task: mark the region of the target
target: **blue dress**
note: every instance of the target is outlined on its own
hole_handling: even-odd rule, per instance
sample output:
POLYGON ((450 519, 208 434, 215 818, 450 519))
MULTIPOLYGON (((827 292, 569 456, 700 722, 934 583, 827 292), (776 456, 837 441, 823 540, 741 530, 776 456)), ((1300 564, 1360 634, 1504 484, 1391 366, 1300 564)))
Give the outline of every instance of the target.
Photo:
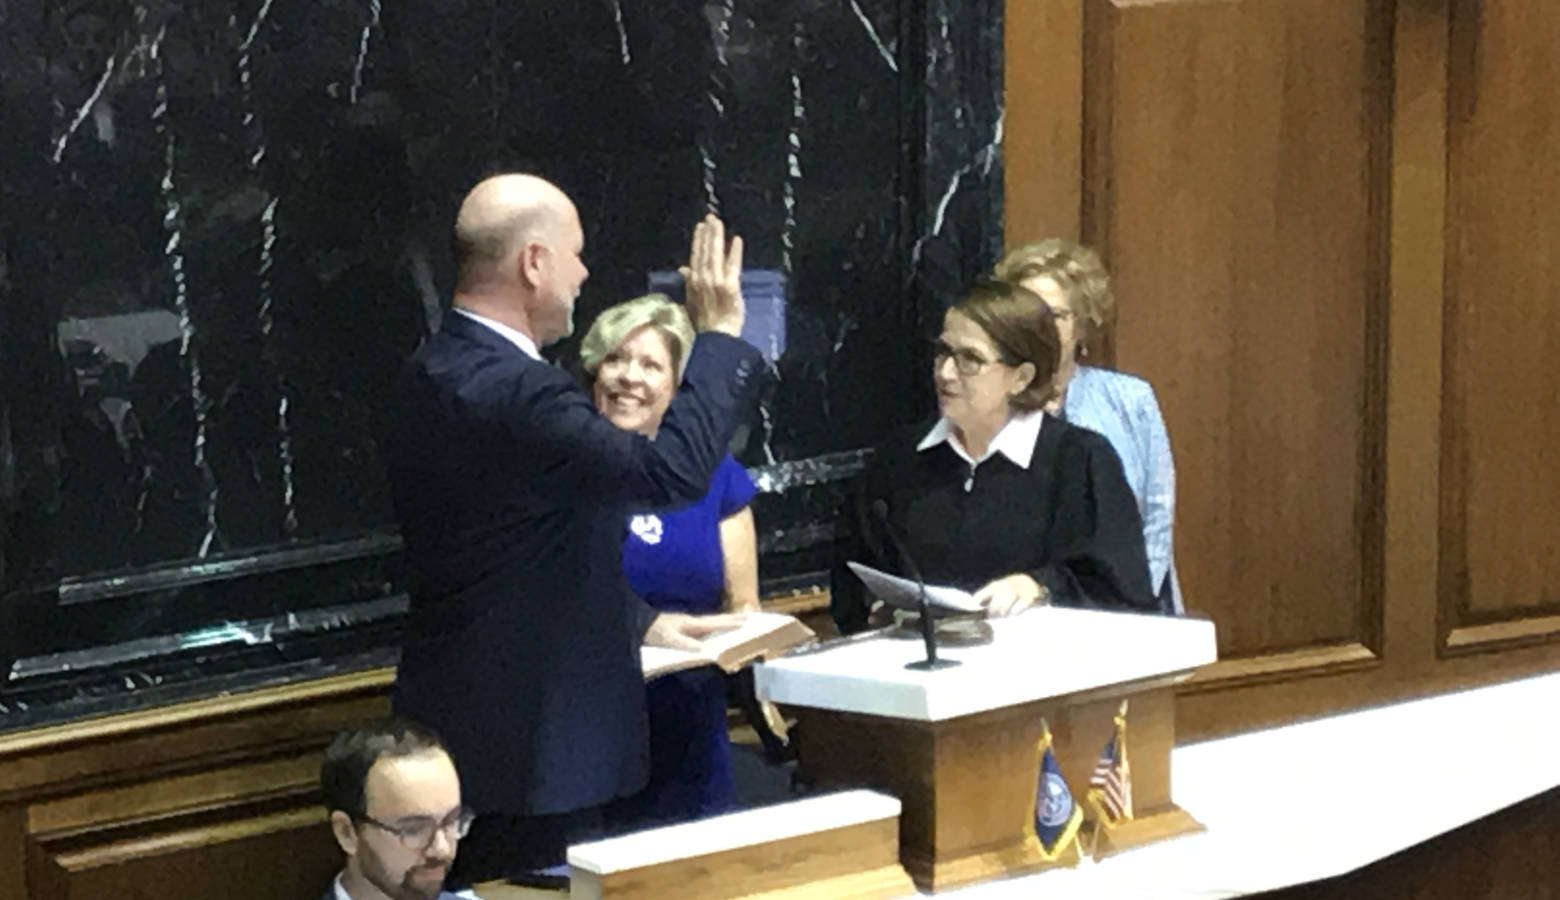
MULTIPOLYGON (((651 774, 646 790, 617 804, 613 818, 626 827, 647 827, 654 824, 690 820, 731 811, 737 807, 726 719, 727 700, 724 674, 716 667, 709 666, 667 674, 646 685, 650 727, 651 774)), ((747 507, 756 491, 745 469, 728 454, 715 471, 708 494, 694 505, 670 510, 655 510, 631 515, 622 553, 624 570, 633 589, 656 610, 695 614, 718 613, 723 607, 724 565, 719 536, 719 521, 747 507)))

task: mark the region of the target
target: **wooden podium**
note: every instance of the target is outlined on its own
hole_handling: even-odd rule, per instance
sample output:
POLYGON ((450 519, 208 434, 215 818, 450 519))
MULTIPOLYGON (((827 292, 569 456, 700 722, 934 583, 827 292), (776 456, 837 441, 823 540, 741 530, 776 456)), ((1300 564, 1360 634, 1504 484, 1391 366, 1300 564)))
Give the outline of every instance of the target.
POLYGON ((758 696, 790 707, 796 716, 799 777, 820 788, 872 787, 902 800, 900 848, 903 865, 920 887, 931 891, 1076 862, 1076 852, 1050 863, 1043 859, 1033 828, 1042 720, 1049 724, 1058 763, 1078 803, 1083 807, 1091 771, 1114 730, 1113 718, 1123 698, 1130 701, 1127 732, 1136 818, 1103 838, 1111 852, 1202 828, 1171 801, 1169 761, 1174 741, 1174 685, 1217 658, 1213 624, 1205 621, 1045 607, 991 623, 995 635, 990 645, 941 648, 941 656, 961 661, 961 666, 931 672, 907 670, 904 664, 925 657, 922 641, 882 636, 848 642, 762 664, 757 670, 758 696))

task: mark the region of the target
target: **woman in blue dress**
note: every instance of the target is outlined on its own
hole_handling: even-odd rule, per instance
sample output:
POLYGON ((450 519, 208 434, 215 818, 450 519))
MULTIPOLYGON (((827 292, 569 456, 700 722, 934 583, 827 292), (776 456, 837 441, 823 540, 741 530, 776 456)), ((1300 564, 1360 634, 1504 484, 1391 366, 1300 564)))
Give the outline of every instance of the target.
POLYGON ((1175 567, 1172 538, 1175 500, 1175 470, 1165 424, 1154 390, 1148 382, 1132 375, 1083 363, 1091 338, 1113 324, 1115 307, 1107 270, 1095 252, 1068 239, 1052 238, 1011 249, 995 267, 995 278, 1027 288, 1041 297, 1051 307, 1063 343, 1056 377, 1057 397, 1045 411, 1107 437, 1117 454, 1136 499, 1142 521, 1152 589, 1166 614, 1185 614, 1175 567))
MULTIPOLYGON (((637 510, 629 519, 622 552, 624 570, 631 585, 651 606, 664 611, 695 613, 756 611, 759 606, 755 532, 750 504, 756 490, 745 469, 728 454, 719 466, 703 499, 685 508, 637 510)), ((651 776, 645 791, 616 805, 610 816, 614 827, 631 828, 704 817, 735 809, 736 797, 726 720, 727 694, 724 673, 712 666, 661 675, 647 685, 650 732, 651 776)), ((580 358, 599 411, 618 427, 655 437, 681 376, 695 334, 684 308, 662 295, 654 294, 624 302, 601 313, 582 342, 580 358)))

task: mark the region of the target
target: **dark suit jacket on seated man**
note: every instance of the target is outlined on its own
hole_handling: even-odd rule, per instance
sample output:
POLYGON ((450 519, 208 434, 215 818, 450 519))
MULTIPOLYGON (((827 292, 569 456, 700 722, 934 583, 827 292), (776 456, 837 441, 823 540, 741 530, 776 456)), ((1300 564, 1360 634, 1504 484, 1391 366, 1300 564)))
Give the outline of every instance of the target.
POLYGON ((697 225, 687 276, 690 313, 699 331, 679 393, 656 440, 618 429, 602 417, 574 378, 539 359, 536 348, 571 332, 573 302, 587 273, 579 258, 584 238, 574 206, 559 189, 533 176, 507 175, 479 183, 462 205, 455 233, 460 284, 441 330, 418 351, 400 386, 401 411, 386 448, 393 496, 407 549, 413 607, 393 698, 396 710, 435 726, 460 761, 465 796, 480 815, 450 883, 463 884, 561 863, 564 847, 599 823, 599 807, 642 789, 647 777, 647 721, 638 650, 642 641, 680 647, 731 623, 730 618, 655 613, 632 593, 621 571, 620 552, 627 507, 686 503, 703 496, 736 427, 759 354, 741 340, 740 238, 726 252, 723 228, 713 217, 697 225))

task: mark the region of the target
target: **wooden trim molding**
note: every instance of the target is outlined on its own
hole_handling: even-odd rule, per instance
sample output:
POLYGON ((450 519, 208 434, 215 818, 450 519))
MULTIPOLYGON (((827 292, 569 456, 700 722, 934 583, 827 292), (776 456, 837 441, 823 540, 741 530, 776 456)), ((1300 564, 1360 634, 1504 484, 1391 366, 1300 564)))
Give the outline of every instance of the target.
POLYGON ((1223 660, 1200 669, 1181 690, 1183 694, 1237 687, 1274 680, 1289 680, 1297 677, 1332 674, 1377 666, 1383 661, 1380 655, 1361 642, 1344 642, 1258 656, 1223 660))
POLYGON ((63 851, 53 856, 52 862, 67 872, 106 867, 183 850, 192 850, 217 844, 233 842, 261 835, 294 830, 324 830, 326 820, 323 811, 315 806, 278 813, 262 818, 224 822, 199 828, 152 835, 91 847, 63 851))
POLYGON ((1540 617, 1528 617, 1506 621, 1452 628, 1446 635, 1442 649, 1444 656, 1493 651, 1516 647, 1560 641, 1560 614, 1540 617))
POLYGON ((307 681, 233 695, 221 696, 22 732, 0 738, 0 765, 9 758, 43 750, 58 751, 68 746, 123 737, 138 732, 171 728, 192 723, 314 702, 326 698, 385 691, 394 680, 394 668, 387 667, 307 681))
POLYGON ((319 791, 319 760, 317 751, 279 759, 263 761, 237 768, 224 767, 181 776, 115 786, 38 802, 28 809, 28 833, 35 835, 74 834, 99 827, 104 821, 114 821, 117 827, 201 814, 217 807, 231 807, 235 798, 242 796, 249 803, 284 801, 312 804, 319 791))
POLYGON ((809 590, 763 598, 761 605, 764 611, 799 616, 829 609, 831 596, 827 588, 819 587, 809 590))

